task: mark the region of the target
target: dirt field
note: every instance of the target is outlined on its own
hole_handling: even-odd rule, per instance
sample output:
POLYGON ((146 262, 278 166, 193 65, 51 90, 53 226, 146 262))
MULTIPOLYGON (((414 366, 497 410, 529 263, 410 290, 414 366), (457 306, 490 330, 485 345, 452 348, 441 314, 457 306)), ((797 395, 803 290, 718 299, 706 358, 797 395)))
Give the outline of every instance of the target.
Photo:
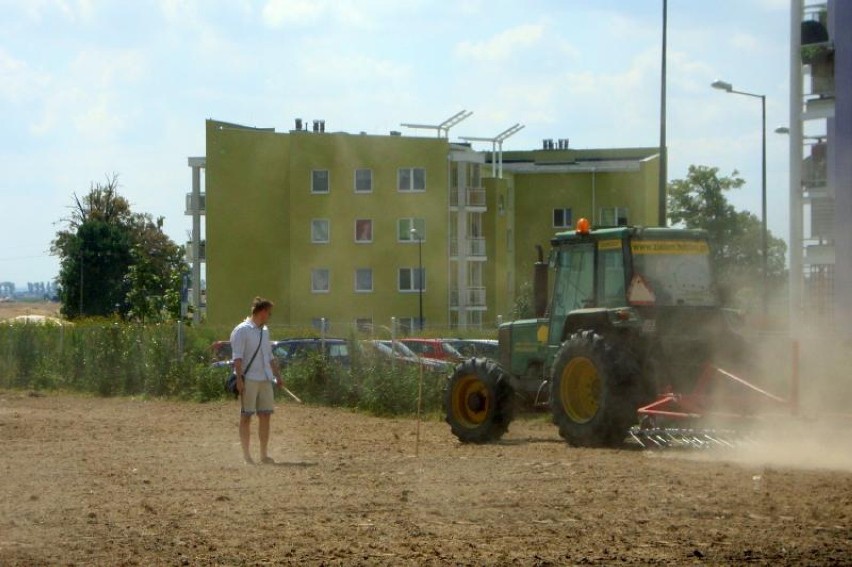
POLYGON ((22 315, 42 315, 58 317, 59 315, 60 304, 55 302, 48 302, 42 301, 32 302, 13 301, 9 302, 0 302, 0 321, 22 315))
MULTIPOLYGON (((205 565, 317 564, 322 565, 438 565, 691 564, 781 564, 836 565, 852 563, 852 472, 721 462, 708 454, 575 449, 562 444, 553 427, 540 417, 515 422, 503 443, 484 446, 460 446, 437 419, 422 423, 419 456, 415 456, 416 422, 410 419, 379 419, 345 411, 283 404, 274 417, 271 450, 277 465, 244 466, 239 455, 236 403, 199 404, 0 392, 0 434, 2 438, 0 532, 0 564, 205 565)), ((827 466, 847 467, 848 457, 827 466)))

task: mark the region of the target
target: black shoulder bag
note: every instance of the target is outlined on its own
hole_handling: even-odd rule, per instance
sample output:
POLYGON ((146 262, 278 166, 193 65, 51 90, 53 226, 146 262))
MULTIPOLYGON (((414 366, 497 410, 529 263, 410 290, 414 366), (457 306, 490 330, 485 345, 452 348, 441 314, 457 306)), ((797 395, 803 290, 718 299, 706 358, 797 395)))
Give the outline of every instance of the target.
MULTIPOLYGON (((225 382, 225 388, 226 392, 234 396, 235 398, 239 396, 239 393, 237 389, 237 376, 234 369, 225 382)), ((258 353, 263 341, 263 329, 261 326, 258 346, 245 369, 243 371, 244 379, 245 381, 245 376, 258 353)))

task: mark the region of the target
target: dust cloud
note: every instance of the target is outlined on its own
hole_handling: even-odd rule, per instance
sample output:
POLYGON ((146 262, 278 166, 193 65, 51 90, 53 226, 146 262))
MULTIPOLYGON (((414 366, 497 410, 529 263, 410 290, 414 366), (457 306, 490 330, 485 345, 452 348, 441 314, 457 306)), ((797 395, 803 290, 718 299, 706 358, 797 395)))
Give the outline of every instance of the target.
POLYGON ((718 452, 713 458, 752 466, 779 467, 816 470, 828 470, 852 472, 852 341, 844 341, 826 332, 805 332, 795 341, 786 336, 763 337, 755 345, 754 358, 758 373, 757 383, 776 395, 788 399, 796 396, 796 390, 793 386, 794 368, 798 363, 798 411, 782 406, 769 407, 765 415, 759 415, 750 426, 741 445, 732 450, 718 452))

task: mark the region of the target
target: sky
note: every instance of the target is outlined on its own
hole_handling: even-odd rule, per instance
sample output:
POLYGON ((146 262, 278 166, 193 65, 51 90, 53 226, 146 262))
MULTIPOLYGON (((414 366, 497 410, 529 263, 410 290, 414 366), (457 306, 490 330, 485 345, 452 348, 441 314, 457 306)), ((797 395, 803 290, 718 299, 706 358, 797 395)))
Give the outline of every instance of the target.
MULTIPOLYGON (((399 129, 406 135, 432 135, 399 127, 402 122, 436 124, 464 109, 474 114, 449 132, 451 141, 461 136, 491 137, 519 122, 525 128, 505 142, 504 150, 538 149, 543 138, 568 138, 575 149, 659 145, 662 0, 133 0, 0 0, 0 231, 0 280, 23 285, 56 279, 59 263, 48 251, 74 200, 113 174, 119 175, 120 193, 129 200, 133 211, 164 217, 164 231, 179 244, 187 243, 192 219, 184 214, 185 194, 192 189, 187 157, 205 155, 204 120, 210 118, 287 132, 297 118, 326 120, 326 130, 383 134, 399 129)), ((773 234, 788 240, 788 140, 773 129, 788 122, 790 0, 668 0, 668 113, 669 180, 685 178, 690 164, 715 166, 725 175, 737 170, 747 184, 729 197, 734 206, 760 214, 761 130, 760 100, 709 88, 716 78, 767 97, 767 165, 768 225, 773 234)))

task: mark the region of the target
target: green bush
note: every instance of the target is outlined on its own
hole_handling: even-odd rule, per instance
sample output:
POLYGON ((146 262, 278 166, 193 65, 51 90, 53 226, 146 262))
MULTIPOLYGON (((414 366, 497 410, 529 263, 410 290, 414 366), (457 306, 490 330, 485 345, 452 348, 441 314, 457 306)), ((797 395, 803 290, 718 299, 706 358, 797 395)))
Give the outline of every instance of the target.
MULTIPOLYGON (((228 368, 211 368, 210 344, 227 333, 223 329, 184 326, 179 330, 177 323, 148 325, 132 324, 102 319, 82 321, 71 325, 0 324, 0 387, 37 390, 61 389, 107 396, 122 395, 184 399, 205 402, 225 398, 223 387, 228 368)), ((351 368, 344 368, 317 357, 294 363, 283 370, 286 385, 306 403, 357 409, 379 415, 413 414, 417 409, 419 372, 416 367, 399 364, 394 368, 382 361, 367 357, 359 357, 356 352, 353 356, 351 368)), ((426 372, 423 382, 422 410, 427 413, 440 410, 444 378, 426 372)))

